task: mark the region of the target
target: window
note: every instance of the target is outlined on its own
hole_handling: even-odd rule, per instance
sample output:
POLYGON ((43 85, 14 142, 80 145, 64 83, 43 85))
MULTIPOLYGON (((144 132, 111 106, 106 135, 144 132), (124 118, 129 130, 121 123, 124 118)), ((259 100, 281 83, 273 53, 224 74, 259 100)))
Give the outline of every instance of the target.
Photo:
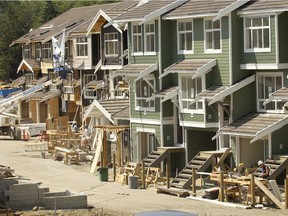
POLYGON ((88 46, 87 37, 80 37, 76 38, 76 53, 78 57, 83 57, 88 56, 88 46))
POLYGON ((85 86, 89 83, 95 80, 97 80, 97 75, 95 74, 84 74, 84 80, 83 85, 85 86))
POLYGON ((36 43, 35 46, 35 57, 37 61, 38 59, 38 62, 41 58, 41 43, 36 43))
POLYGON ((143 52, 142 39, 142 26, 140 25, 133 25, 132 30, 132 51, 134 54, 137 53, 141 53, 143 52))
POLYGON ((178 48, 178 53, 181 54, 189 53, 193 53, 193 23, 191 22, 178 22, 177 25, 177 30, 178 48))
POLYGON ((51 43, 47 42, 48 43, 44 43, 42 46, 42 54, 43 58, 50 59, 52 58, 52 54, 51 43))
POLYGON ((153 24, 146 24, 145 27, 145 52, 155 52, 155 25, 153 24))
POLYGON ((258 111, 263 111, 278 112, 283 110, 283 104, 276 101, 276 100, 271 102, 264 106, 263 103, 266 99, 268 99, 270 94, 278 90, 283 87, 283 85, 282 74, 277 73, 279 74, 258 74, 257 77, 257 107, 258 111))
POLYGON ((203 111, 203 101, 197 101, 196 103, 192 103, 192 101, 196 98, 194 97, 202 91, 202 79, 200 78, 193 79, 190 77, 181 77, 181 92, 183 109, 186 110, 194 111, 199 110, 203 111))
POLYGON ((254 17, 250 18, 245 18, 244 22, 245 24, 245 50, 249 52, 256 51, 270 51, 270 21, 269 17, 254 17))
POLYGON ((30 44, 27 44, 23 46, 23 57, 24 59, 28 59, 31 58, 30 44))
POLYGON ((105 51, 105 55, 108 56, 117 56, 118 54, 118 33, 105 33, 104 36, 105 51))
POLYGON ((137 81, 135 85, 136 85, 136 109, 150 110, 154 110, 154 106, 155 106, 154 100, 148 100, 147 102, 147 99, 151 97, 154 92, 155 86, 155 78, 153 77, 148 77, 144 80, 142 79, 137 81))
POLYGON ((207 52, 220 51, 221 47, 221 27, 220 20, 218 20, 214 22, 211 20, 205 20, 205 26, 204 24, 205 30, 205 49, 207 52))

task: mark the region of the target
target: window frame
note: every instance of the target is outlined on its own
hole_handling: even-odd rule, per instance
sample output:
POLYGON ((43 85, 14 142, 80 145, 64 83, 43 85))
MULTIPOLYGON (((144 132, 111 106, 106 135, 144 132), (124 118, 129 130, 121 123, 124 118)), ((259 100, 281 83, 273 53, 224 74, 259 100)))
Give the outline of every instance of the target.
POLYGON ((52 59, 52 46, 51 42, 47 42, 43 44, 42 45, 42 58, 45 59, 52 59))
POLYGON ((281 109, 277 109, 278 105, 277 103, 280 101, 274 100, 272 101, 266 105, 265 104, 264 109, 261 109, 259 105, 259 104, 264 102, 269 98, 269 93, 267 99, 265 96, 265 82, 263 83, 264 87, 264 94, 263 92, 264 98, 259 99, 259 81, 260 77, 264 77, 264 79, 268 77, 273 77, 274 79, 274 84, 273 88, 275 88, 275 90, 272 92, 270 94, 273 93, 278 90, 284 86, 284 76, 282 72, 268 73, 263 72, 259 72, 256 76, 256 94, 257 106, 257 110, 258 112, 275 113, 284 113, 284 107, 283 105, 281 109), (281 87, 278 89, 276 89, 277 86, 276 79, 274 78, 279 77, 281 78, 281 87), (274 103, 274 109, 268 109, 266 108, 268 104, 270 104, 270 103, 274 103))
POLYGON ((149 100, 146 102, 150 105, 147 107, 143 107, 142 105, 138 105, 138 101, 145 100, 151 97, 155 91, 156 87, 156 78, 152 75, 148 76, 146 76, 145 79, 142 79, 138 80, 134 83, 135 85, 135 110, 140 111, 155 111, 155 99, 149 100), (148 96, 147 97, 141 96, 143 97, 138 97, 137 94, 137 89, 138 91, 137 85, 140 81, 141 83, 141 85, 139 89, 141 88, 141 94, 145 94, 143 93, 144 91, 143 82, 147 82, 146 83, 148 87, 147 91, 149 91, 149 89, 153 89, 152 90, 151 92, 148 92, 148 96), (154 90, 153 88, 147 83, 150 82, 153 81, 154 90), (148 82, 146 81, 147 79, 148 81, 148 82))
MULTIPOLYGON (((271 17, 270 15, 266 15, 264 16, 248 16, 243 18, 243 28, 244 28, 243 32, 244 36, 243 35, 244 41, 244 51, 245 53, 260 52, 271 52, 271 17), (259 47, 253 48, 253 30, 262 30, 262 44, 263 48, 257 48, 259 47), (269 41, 269 47, 267 48, 266 49, 263 45, 265 44, 264 39, 265 37, 263 33, 264 29, 268 29, 269 41), (261 18, 262 26, 252 27, 253 19, 258 19, 261 18), (248 39, 247 41, 248 34, 247 36, 248 30, 251 35, 250 38, 251 36, 251 47, 248 47, 248 39), (264 26, 263 23, 263 18, 268 18, 269 25, 268 26, 264 26), (246 27, 246 21, 247 19, 251 19, 251 23, 250 27, 246 27)), ((258 37, 258 33, 257 31, 257 35, 258 37)), ((259 42, 258 40, 257 43, 259 42)))
POLYGON ((178 20, 177 23, 177 48, 178 54, 193 54, 194 52, 194 32, 193 19, 186 19, 184 20, 178 20), (192 27, 192 29, 191 30, 187 30, 179 31, 179 24, 181 23, 191 23, 192 27), (190 33, 192 34, 192 39, 191 44, 192 48, 191 50, 187 50, 186 48, 187 44, 186 39, 187 41, 186 36, 187 38, 186 34, 187 34, 190 33), (181 50, 180 47, 180 34, 185 34, 185 46, 185 50, 181 50))
POLYGON ((35 44, 35 58, 38 62, 39 61, 41 60, 42 52, 41 53, 42 49, 41 44, 42 43, 38 42, 36 43, 35 44))
POLYGON ((132 24, 132 38, 131 36, 132 40, 132 48, 131 53, 133 56, 142 55, 143 55, 144 51, 142 50, 144 50, 143 43, 143 26, 141 25, 136 24, 132 24), (134 45, 134 41, 135 41, 134 37, 138 38, 137 39, 137 50, 135 53, 134 49, 135 49, 134 45), (140 28, 140 32, 136 31, 138 32, 134 33, 134 26, 138 28, 136 29, 139 30, 140 28), (138 46, 139 45, 140 42, 140 50, 138 46))
POLYGON ((88 56, 88 38, 86 37, 76 37, 76 42, 75 40, 76 48, 76 58, 87 58, 88 56), (79 41, 82 39, 84 39, 84 41, 79 41), (82 49, 84 50, 81 50, 82 49))
POLYGON ((222 25, 221 19, 217 20, 213 22, 213 20, 211 19, 204 19, 204 23, 203 21, 204 27, 204 52, 207 53, 222 53, 222 33, 221 29, 222 25), (215 47, 215 33, 216 31, 220 33, 219 41, 220 47, 221 48, 217 49, 215 47), (207 39, 208 41, 207 35, 208 33, 212 33, 212 48, 207 48, 207 39), (206 26, 206 22, 212 22, 212 27, 211 29, 207 29, 206 26), (219 28, 214 28, 213 24, 219 21, 219 28))
POLYGON ((156 26, 154 22, 152 22, 144 24, 144 55, 156 55, 156 26), (149 41, 151 42, 150 47, 151 45, 150 49, 152 46, 152 42, 153 44, 154 50, 148 51, 147 52, 148 46, 147 48, 148 44, 148 40, 149 41), (152 33, 152 31, 146 32, 147 29, 151 27, 152 25, 154 30, 152 33), (149 37, 153 36, 153 40, 149 37))
POLYGON ((26 59, 30 59, 31 57, 31 44, 26 44, 24 45, 23 46, 23 58, 26 59))
POLYGON ((116 32, 110 32, 108 33, 104 33, 104 53, 105 57, 118 57, 119 55, 119 40, 118 33, 116 32), (112 53, 107 53, 107 51, 110 51, 110 47, 109 44, 112 44, 111 48, 112 47, 114 52, 111 54, 112 53), (116 34, 116 39, 114 36, 112 40, 111 38, 110 40, 109 35, 113 35, 115 36, 116 34), (106 40, 106 36, 108 37, 106 40))
MULTIPOLYGON (((205 78, 203 77, 198 77, 194 79, 192 79, 192 76, 181 74, 179 74, 179 78, 180 90, 179 104, 181 104, 182 110, 184 113, 199 114, 205 114, 205 100, 201 99, 193 104, 195 104, 195 109, 190 108, 187 108, 189 102, 191 103, 195 98, 195 96, 201 92, 205 89, 205 81, 204 83, 205 78), (192 83, 193 81, 194 89, 194 97, 192 98, 193 97, 189 98, 183 97, 184 93, 183 88, 183 80, 184 78, 186 82, 185 86, 188 90, 187 85, 188 79, 191 79, 192 83), (201 86, 198 93, 197 91, 197 79, 199 82, 200 80, 201 86), (184 108, 184 102, 187 103, 187 104, 186 108, 184 108), (199 108, 199 107, 201 103, 202 108, 199 108), (196 87, 196 92, 195 89, 195 85, 196 87)), ((187 91, 188 95, 189 93, 187 89, 187 91)))

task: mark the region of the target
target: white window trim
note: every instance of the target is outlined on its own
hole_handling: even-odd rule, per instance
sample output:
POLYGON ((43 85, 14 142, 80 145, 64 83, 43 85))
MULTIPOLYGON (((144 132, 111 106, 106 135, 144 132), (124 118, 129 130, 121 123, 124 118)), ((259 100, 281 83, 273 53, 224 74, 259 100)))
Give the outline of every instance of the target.
POLYGON ((42 57, 42 50, 41 43, 35 43, 35 59, 39 61, 42 57), (39 57, 37 57, 37 50, 39 53, 39 57), (37 46, 37 45, 39 45, 38 49, 37 46))
POLYGON ((23 46, 23 55, 24 59, 30 59, 31 57, 31 44, 27 44, 23 46))
MULTIPOLYGON (((259 102, 260 102, 258 98, 258 86, 259 78, 260 76, 271 77, 281 76, 282 80, 282 88, 284 85, 284 77, 283 72, 268 73, 262 72, 258 72, 256 76, 256 94, 257 108, 257 112, 275 113, 284 113, 284 106, 282 110, 272 110, 260 109, 259 106, 259 102)), ((275 100, 271 101, 275 103, 275 100)), ((263 101, 264 102, 266 99, 263 100, 263 101)))
MULTIPOLYGON (((206 19, 205 18, 203 23, 204 33, 204 52, 205 54, 222 53, 222 30, 221 32, 222 28, 222 19, 219 20, 220 24, 220 49, 207 49, 206 46, 206 35, 207 29, 206 31, 205 25, 205 21, 212 21, 212 23, 213 25, 213 21, 212 18, 206 19)), ((212 25, 212 27, 212 30, 210 30, 207 32, 214 32, 215 30, 212 25)))
POLYGON ((134 56, 142 56, 144 52, 143 51, 144 47, 143 46, 143 28, 141 24, 141 32, 136 34, 133 34, 133 26, 138 26, 138 24, 134 24, 132 23, 131 33, 132 35, 131 39, 132 43, 131 42, 132 46, 131 55, 134 56), (141 35, 141 41, 142 51, 140 52, 134 52, 134 35, 141 35))
POLYGON ((42 57, 42 58, 47 59, 52 59, 52 47, 51 43, 47 42, 43 44, 42 47, 42 55, 41 53, 42 57), (46 56, 44 56, 45 51, 47 51, 48 57, 46 56), (47 47, 44 46, 47 44, 51 46, 47 48, 47 47))
MULTIPOLYGON (((267 15, 263 16, 251 16, 243 17, 243 30, 244 46, 244 53, 250 53, 271 52, 271 17, 270 15, 267 15), (246 37, 246 19, 248 18, 252 19, 257 18, 265 18, 263 17, 268 17, 269 19, 269 48, 255 48, 249 49, 251 48, 246 48, 247 46, 246 47, 247 42, 246 37)), ((263 25, 262 28, 263 30, 263 25)))
POLYGON ((75 48, 76 52, 76 56, 75 54, 76 58, 80 59, 87 58, 88 58, 88 54, 89 56, 88 51, 89 50, 88 43, 88 38, 86 37, 79 37, 75 38, 75 40, 76 50, 75 48), (78 56, 78 50, 77 45, 82 45, 83 47, 86 43, 87 47, 87 55, 82 56, 78 56), (87 42, 82 42, 78 43, 77 40, 77 38, 86 38, 87 42))
MULTIPOLYGON (((136 86, 136 81, 134 84, 135 90, 135 110, 138 111, 155 111, 155 99, 153 99, 154 103, 154 107, 147 107, 137 106, 137 100, 139 99, 136 95, 137 95, 136 90, 137 89, 136 86)), ((148 80, 153 80, 154 82, 154 89, 156 88, 156 78, 152 75, 148 76, 145 76, 146 80, 144 79, 140 79, 143 81, 147 82, 147 83, 149 87, 151 84, 152 83, 148 83, 148 80)), ((152 91, 152 95, 155 91, 155 89, 153 93, 152 91)), ((147 99, 150 97, 145 98, 147 99)), ((142 92, 142 89, 141 90, 142 92)))
POLYGON ((105 57, 117 57, 119 55, 118 50, 119 43, 118 34, 117 32, 113 32, 109 33, 104 33, 104 53, 105 57), (113 42, 114 52, 117 52, 113 54, 106 54, 107 48, 107 44, 106 46, 107 41, 109 44, 109 42, 113 42), (116 35, 117 39, 107 40, 105 38, 106 35, 116 35))
POLYGON ((144 55, 156 55, 156 27, 155 22, 152 22, 144 24, 144 29, 143 27, 144 31, 144 55), (149 35, 154 35, 154 51, 150 52, 152 51, 146 51, 147 49, 147 38, 146 36, 149 35), (151 33, 146 33, 146 27, 147 25, 151 25, 152 23, 154 26, 154 31, 153 33, 149 32, 151 33))
MULTIPOLYGON (((202 100, 197 101, 197 103, 202 102, 202 107, 204 108, 195 110, 191 109, 183 108, 183 99, 182 94, 183 96, 182 87, 182 79, 183 77, 187 78, 191 78, 192 80, 191 76, 184 75, 179 74, 178 78, 180 86, 179 91, 180 89, 179 100, 180 100, 179 102, 181 109, 183 113, 198 114, 205 114, 205 100, 201 99, 202 100)), ((201 76, 202 92, 206 87, 204 83, 205 83, 205 76, 201 76)), ((185 101, 189 101, 189 99, 185 99, 185 101)), ((193 100, 195 99, 191 99, 191 101, 193 100)))
MULTIPOLYGON (((177 50, 178 54, 194 54, 194 27, 193 23, 194 25, 193 19, 191 20, 186 19, 184 20, 178 20, 177 23, 177 28, 176 26, 177 30, 176 30, 177 32, 177 50), (178 24, 183 22, 191 22, 192 24, 192 50, 180 50, 179 41, 179 37, 178 24)), ((187 32, 191 32, 189 31, 185 31, 185 33, 187 32)))

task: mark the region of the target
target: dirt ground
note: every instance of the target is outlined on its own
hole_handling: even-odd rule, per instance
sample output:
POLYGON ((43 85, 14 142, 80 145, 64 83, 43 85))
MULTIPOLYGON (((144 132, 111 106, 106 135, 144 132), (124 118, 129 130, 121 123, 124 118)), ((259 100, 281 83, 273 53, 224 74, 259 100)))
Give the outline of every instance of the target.
MULTIPOLYGON (((288 216, 288 210, 280 210, 276 208, 267 207, 260 209, 245 209, 241 206, 232 204, 228 206, 224 203, 190 199, 186 198, 180 198, 165 194, 158 194, 153 186, 146 189, 131 189, 126 185, 114 182, 111 174, 113 170, 109 170, 109 182, 101 182, 97 173, 90 174, 90 163, 81 163, 81 165, 66 165, 61 162, 52 160, 46 155, 45 159, 41 158, 41 152, 29 152, 25 151, 25 146, 33 141, 24 142, 7 139, 2 139, 2 141, 0 136, 0 165, 5 165, 10 166, 14 169, 16 174, 23 180, 35 182, 42 182, 43 186, 49 187, 51 192, 67 190, 74 193, 87 195, 89 208, 85 210, 72 210, 66 211, 62 210, 50 211, 45 210, 16 212, 15 215, 28 216, 57 215, 66 216, 90 216, 94 215, 109 216, 131 216, 144 211, 167 210, 175 210, 193 213, 199 216, 240 216, 244 215, 279 216, 288 216)), ((202 191, 197 191, 197 196, 201 195, 202 191)))

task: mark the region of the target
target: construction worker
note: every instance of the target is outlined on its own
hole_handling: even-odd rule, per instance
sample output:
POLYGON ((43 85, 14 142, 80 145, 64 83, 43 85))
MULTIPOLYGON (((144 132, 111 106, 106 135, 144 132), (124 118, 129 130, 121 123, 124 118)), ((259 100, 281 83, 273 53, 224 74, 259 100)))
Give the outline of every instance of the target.
POLYGON ((258 169, 261 173, 260 177, 264 178, 264 179, 269 177, 270 173, 269 175, 270 168, 264 164, 265 163, 261 160, 259 160, 258 163, 258 167, 259 167, 258 169))

